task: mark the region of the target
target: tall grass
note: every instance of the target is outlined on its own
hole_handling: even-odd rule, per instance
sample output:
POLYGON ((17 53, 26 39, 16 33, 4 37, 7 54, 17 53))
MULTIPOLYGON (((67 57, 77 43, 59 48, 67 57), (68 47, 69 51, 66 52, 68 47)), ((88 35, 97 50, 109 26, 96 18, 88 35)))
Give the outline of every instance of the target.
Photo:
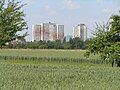
POLYGON ((34 61, 26 60, 0 60, 0 89, 3 90, 119 90, 120 86, 120 80, 119 82, 120 76, 120 70, 117 68, 113 68, 108 66, 106 67, 99 65, 93 66, 89 64, 76 64, 68 62, 55 62, 53 63, 45 62, 34 64, 34 61), (15 63, 16 62, 18 63, 15 63))

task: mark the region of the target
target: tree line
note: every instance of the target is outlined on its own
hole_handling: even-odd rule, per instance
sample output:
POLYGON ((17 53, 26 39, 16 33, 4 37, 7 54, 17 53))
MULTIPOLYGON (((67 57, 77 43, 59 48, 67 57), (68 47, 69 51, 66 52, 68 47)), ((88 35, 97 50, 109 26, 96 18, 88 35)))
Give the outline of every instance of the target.
POLYGON ((8 48, 14 48, 21 49, 19 48, 30 49, 86 49, 86 43, 87 45, 88 41, 89 40, 85 41, 82 40, 78 37, 74 38, 69 38, 71 39, 67 42, 65 38, 64 39, 63 41, 58 40, 54 41, 44 41, 40 40, 42 41, 27 42, 23 43, 18 43, 20 42, 13 44, 14 43, 10 43, 5 47, 8 48))
POLYGON ((24 34, 23 36, 18 35, 17 32, 20 31, 27 29, 27 24, 24 18, 25 16, 24 12, 22 9, 22 8, 24 5, 25 4, 21 4, 15 0, 0 0, 0 48, 21 48, 40 49, 86 49, 87 47, 87 52, 85 53, 85 57, 89 57, 90 54, 97 54, 101 55, 101 59, 106 60, 110 60, 113 66, 115 62, 120 68, 120 13, 117 15, 112 15, 107 23, 108 24, 100 24, 96 23, 95 31, 94 36, 93 38, 84 42, 79 38, 71 38, 68 43, 64 38, 63 42, 62 42, 58 40, 54 41, 50 41, 44 42, 46 41, 32 42, 27 42, 27 43, 19 41, 19 39, 17 42, 13 42, 17 39, 20 38, 24 40, 24 37, 28 34, 24 34), (13 44, 14 43, 16 44, 13 44))

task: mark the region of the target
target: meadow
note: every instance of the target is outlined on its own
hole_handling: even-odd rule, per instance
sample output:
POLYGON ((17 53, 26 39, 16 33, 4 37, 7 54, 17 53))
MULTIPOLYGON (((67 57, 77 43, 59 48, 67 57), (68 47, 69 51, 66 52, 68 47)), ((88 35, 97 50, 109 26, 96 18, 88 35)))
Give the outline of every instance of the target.
POLYGON ((101 63, 91 62, 91 60, 99 59, 99 56, 92 55, 88 60, 84 62, 85 61, 80 62, 77 60, 81 60, 85 57, 83 55, 85 51, 79 50, 29 50, 22 50, 14 49, 16 50, 6 49, 2 49, 4 50, 0 50, 0 90, 119 90, 120 88, 120 72, 119 68, 115 67, 110 67, 112 66, 108 63, 101 63), (61 57, 62 61, 59 61, 61 57), (34 58, 32 57, 38 57, 36 58, 32 59, 34 58), (24 57, 25 58, 20 58, 20 57, 24 57), (11 57, 13 58, 8 58, 11 57), (26 58, 29 57, 31 58, 26 58), (48 60, 43 60, 46 59, 48 60))
POLYGON ((2 49, 4 50, 0 50, 0 55, 11 56, 30 56, 41 57, 39 56, 45 57, 43 56, 52 57, 85 57, 83 55, 85 51, 86 50, 60 50, 50 49, 52 50, 44 49, 19 49, 21 50, 17 49, 2 49))

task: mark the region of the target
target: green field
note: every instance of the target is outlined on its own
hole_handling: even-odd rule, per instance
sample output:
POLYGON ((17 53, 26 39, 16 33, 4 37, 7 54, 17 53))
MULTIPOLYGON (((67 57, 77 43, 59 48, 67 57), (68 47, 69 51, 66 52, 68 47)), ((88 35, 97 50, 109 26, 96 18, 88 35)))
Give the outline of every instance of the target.
MULTIPOLYGON (((93 63, 69 62, 70 61, 66 62, 65 61, 61 62, 52 60, 51 61, 43 60, 24 60, 12 60, 8 58, 7 60, 0 58, 0 90, 119 90, 120 88, 120 69, 116 67, 112 68, 110 64, 97 64, 93 63)), ((0 50, 0 56, 13 56, 18 57, 16 56, 35 57, 54 57, 59 58, 57 57, 63 58, 61 57, 68 58, 84 58, 84 56, 83 55, 85 51, 77 50, 32 50, 10 50, 5 49, 7 50, 0 50)), ((98 56, 93 55, 89 58, 98 58, 98 56)))
MULTIPOLYGON (((2 49, 4 50, 0 50, 0 55, 11 56, 28 56, 43 57, 60 57, 75 58, 84 58, 84 56, 85 50, 53 50, 55 49, 51 50, 46 50, 48 49, 44 50, 41 49, 39 50, 34 49, 36 50, 26 49, 28 50, 24 49, 20 49, 22 50, 17 49, 13 50, 15 49, 2 49)), ((89 58, 98 58, 98 55, 97 57, 94 55, 93 55, 89 58)))

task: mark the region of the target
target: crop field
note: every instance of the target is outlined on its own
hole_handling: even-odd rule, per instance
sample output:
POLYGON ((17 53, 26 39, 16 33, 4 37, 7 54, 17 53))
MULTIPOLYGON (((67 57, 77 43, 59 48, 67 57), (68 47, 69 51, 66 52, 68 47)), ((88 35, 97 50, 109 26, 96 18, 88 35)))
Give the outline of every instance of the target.
MULTIPOLYGON (((91 63, 83 62, 73 62, 75 59, 72 62, 67 59, 72 58, 83 58, 83 53, 86 51, 73 50, 75 51, 63 50, 13 50, 9 50, 5 49, 7 50, 0 50, 0 90, 119 90, 120 88, 120 69, 116 67, 111 67, 110 63, 109 65, 104 63, 100 64, 92 62, 91 63), (59 62, 59 60, 56 61, 57 57, 58 59, 62 58, 63 60, 63 56, 67 61, 62 60, 64 61, 59 62), (21 57, 31 57, 32 59, 25 58, 21 58, 24 60, 20 60, 20 58, 21 57), (33 57, 49 57, 47 58, 34 58, 34 60, 33 61, 33 57), (56 58, 51 58, 50 62, 49 60, 50 56, 51 57, 55 57, 56 58), (41 59, 48 59, 48 60, 39 60, 41 59), (6 60, 5 56, 8 56, 6 60), (12 59, 10 58, 9 57, 12 56, 12 59), (55 61, 53 60, 51 59, 55 59, 55 61), (19 58, 15 58, 18 57, 19 57, 19 58)), ((92 57, 98 59, 97 58, 98 56, 97 56, 92 57)))
MULTIPOLYGON (((84 56, 85 50, 55 50, 53 49, 54 50, 50 50, 44 49, 46 50, 38 49, 39 50, 35 49, 36 50, 28 49, 20 49, 22 50, 17 49, 13 50, 15 49, 2 49, 4 50, 0 50, 0 55, 3 56, 26 56, 41 57, 60 57, 75 58, 84 58, 84 56)), ((98 58, 98 56, 93 55, 89 58, 98 58)))

